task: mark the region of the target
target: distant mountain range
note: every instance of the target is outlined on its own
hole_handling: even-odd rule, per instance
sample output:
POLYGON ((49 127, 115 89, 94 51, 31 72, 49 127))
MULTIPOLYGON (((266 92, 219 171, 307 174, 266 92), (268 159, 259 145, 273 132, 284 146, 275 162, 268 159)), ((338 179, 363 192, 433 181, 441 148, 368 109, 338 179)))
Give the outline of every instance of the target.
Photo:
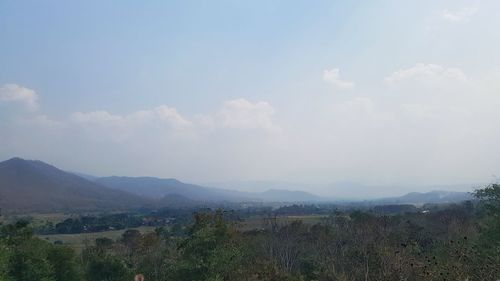
POLYGON ((322 198, 306 192, 282 190, 271 190, 259 193, 244 192, 200 186, 181 182, 175 179, 164 179, 149 177, 107 177, 99 178, 84 174, 64 171, 41 161, 13 158, 6 161, 0 162, 0 209, 7 211, 80 211, 105 210, 120 210, 144 207, 161 207, 170 206, 174 207, 199 204, 206 202, 222 202, 263 201, 302 202, 319 200, 322 198))
POLYGON ((158 199, 168 195, 176 194, 193 200, 208 201, 215 201, 230 200, 234 198, 218 192, 214 189, 209 188, 192 184, 187 184, 175 179, 166 179, 150 177, 122 177, 112 176, 112 177, 95 178, 95 182, 106 187, 131 193, 147 198, 154 199, 158 199))
POLYGON ((376 203, 393 204, 413 204, 436 203, 452 203, 474 199, 472 193, 462 192, 440 191, 432 191, 430 192, 422 193, 416 192, 412 192, 402 196, 398 197, 382 198, 383 199, 371 200, 376 203))
POLYGON ((243 201, 268 201, 291 202, 321 201, 325 199, 307 192, 271 189, 264 192, 245 192, 208 187, 185 183, 175 179, 165 179, 150 177, 114 177, 95 178, 95 182, 107 187, 135 194, 146 198, 157 199, 169 195, 176 194, 192 200, 213 202, 222 201, 228 201, 232 202, 243 201))
POLYGON ((0 163, 0 208, 4 210, 42 211, 59 210, 65 210, 128 209, 142 206, 148 203, 148 201, 136 195, 113 189, 107 188, 78 176, 61 170, 40 161, 35 161, 25 160, 18 158, 14 158, 0 163))
POLYGON ((328 199, 338 201, 346 201, 375 200, 381 198, 385 198, 392 197, 396 194, 405 194, 413 192, 416 190, 437 191, 469 192, 474 189, 486 185, 483 183, 455 184, 427 185, 405 184, 383 184, 367 185, 362 183, 350 181, 339 181, 332 183, 303 183, 280 181, 239 181, 234 180, 232 181, 207 183, 203 186, 214 186, 227 189, 243 191, 262 192, 272 189, 281 190, 313 190, 321 195, 323 200, 328 199))
MULTIPOLYGON (((218 202, 293 202, 308 203, 335 202, 330 198, 321 197, 307 192, 272 188, 262 192, 249 192, 196 185, 182 182, 176 179, 165 179, 150 177, 96 177, 84 174, 64 171, 43 162, 18 158, 13 158, 0 163, 0 209, 8 211, 66 211, 120 210, 144 207, 181 207, 218 202)), ((426 193, 410 193, 403 196, 379 199, 367 201, 376 204, 411 204, 456 202, 472 199, 471 195, 465 192, 454 192, 435 191, 426 193)))

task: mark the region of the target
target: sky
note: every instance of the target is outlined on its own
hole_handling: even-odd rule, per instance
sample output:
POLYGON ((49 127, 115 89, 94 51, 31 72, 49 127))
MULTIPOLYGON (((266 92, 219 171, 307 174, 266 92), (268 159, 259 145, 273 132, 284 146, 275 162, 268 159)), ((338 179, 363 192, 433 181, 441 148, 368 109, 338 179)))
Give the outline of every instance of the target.
POLYGON ((195 183, 238 181, 282 181, 314 185, 341 182, 355 182, 367 185, 426 185, 489 182, 500 173, 500 1, 144 1, 20 1, 0 0, 0 160, 16 157, 42 160, 64 169, 100 176, 114 175, 172 177, 195 183))

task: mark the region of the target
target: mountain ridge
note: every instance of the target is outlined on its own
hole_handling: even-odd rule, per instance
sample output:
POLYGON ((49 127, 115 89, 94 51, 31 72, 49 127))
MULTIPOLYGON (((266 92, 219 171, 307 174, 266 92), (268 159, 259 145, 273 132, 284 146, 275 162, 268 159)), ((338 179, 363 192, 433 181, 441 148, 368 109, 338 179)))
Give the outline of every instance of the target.
POLYGON ((377 202, 387 203, 402 204, 412 204, 435 203, 453 203, 470 200, 473 200, 474 198, 472 194, 468 192, 449 191, 437 190, 426 192, 411 192, 401 196, 397 197, 392 197, 382 198, 372 201, 377 202))
MULTIPOLYGON (((343 204, 351 202, 362 202, 358 200, 335 200, 329 197, 322 197, 305 191, 278 189, 272 188, 259 192, 249 192, 203 186, 184 182, 174 178, 165 179, 152 177, 125 177, 115 176, 99 178, 89 175, 65 171, 39 160, 25 160, 19 157, 15 157, 0 163, 0 208, 7 210, 47 211, 52 210, 107 210, 128 209, 142 207, 149 207, 153 208, 228 202, 288 202, 317 203, 326 202, 343 204)), ((472 194, 464 192, 444 191, 437 190, 429 192, 410 192, 402 196, 363 200, 370 204, 403 204, 442 203, 458 202, 473 199, 472 194)))
POLYGON ((104 187, 73 174, 59 169, 51 165, 38 160, 26 160, 16 157, 0 162, 0 208, 7 210, 45 211, 48 210, 91 210, 128 209, 141 206, 148 203, 147 201, 135 195, 114 190, 104 187))
POLYGON ((303 191, 280 190, 272 189, 262 192, 246 192, 191 184, 172 178, 138 177, 111 176, 95 179, 96 182, 105 186, 132 193, 152 199, 174 194, 180 195, 195 201, 209 201, 213 202, 228 201, 234 202, 249 201, 284 201, 296 202, 317 201, 325 200, 319 196, 303 191))

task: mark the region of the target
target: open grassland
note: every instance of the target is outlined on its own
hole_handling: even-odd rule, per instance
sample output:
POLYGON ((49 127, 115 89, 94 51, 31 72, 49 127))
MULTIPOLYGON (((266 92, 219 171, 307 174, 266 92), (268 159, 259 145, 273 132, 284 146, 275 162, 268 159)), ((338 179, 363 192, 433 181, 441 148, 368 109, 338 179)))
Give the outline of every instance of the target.
POLYGON ((19 221, 20 220, 27 220, 33 223, 51 222, 55 224, 60 222, 75 215, 76 214, 60 213, 27 213, 23 214, 5 214, 2 216, 0 216, 0 222, 6 223, 19 221))
MULTIPOLYGON (((70 234, 62 234, 36 235, 41 238, 52 243, 57 241, 74 249, 79 252, 87 245, 94 245, 96 238, 108 238, 114 240, 119 239, 126 230, 113 230, 101 232, 70 234)), ((279 216, 270 218, 265 216, 256 216, 248 218, 237 224, 237 228, 241 231, 248 231, 262 229, 266 227, 266 221, 273 220, 279 225, 283 225, 288 224, 294 221, 300 221, 306 224, 315 224, 324 220, 328 217, 324 215, 298 215, 294 216, 279 216)), ((53 213, 51 214, 30 214, 30 216, 34 222, 50 221, 56 223, 73 216, 69 214, 59 213, 53 213)), ((149 233, 154 231, 156 227, 142 226, 143 227, 133 228, 138 230, 142 233, 149 233)))
MULTIPOLYGON (((114 240, 119 239, 126 229, 121 230, 116 230, 100 232, 89 233, 69 234, 62 234, 40 235, 36 235, 40 238, 48 241, 52 243, 59 241, 68 246, 72 247, 75 251, 80 252, 87 245, 94 245, 96 238, 108 238, 114 240)), ((142 233, 150 233, 154 231, 156 227, 142 226, 143 227, 133 228, 138 230, 142 233)))
POLYGON ((54 224, 64 221, 64 220, 74 216, 76 215, 74 215, 66 213, 49 213, 45 214, 32 214, 31 216, 33 220, 33 222, 50 222, 54 224))

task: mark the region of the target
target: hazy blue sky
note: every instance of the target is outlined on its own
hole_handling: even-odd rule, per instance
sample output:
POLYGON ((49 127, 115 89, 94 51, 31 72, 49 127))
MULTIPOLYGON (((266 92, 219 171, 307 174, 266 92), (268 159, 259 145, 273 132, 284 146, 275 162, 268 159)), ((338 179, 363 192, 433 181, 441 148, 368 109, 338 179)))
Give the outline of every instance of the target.
POLYGON ((422 184, 485 182, 500 171, 500 1, 131 1, 0 1, 0 160, 16 156, 47 161, 63 168, 99 175, 147 175, 178 178, 196 182, 239 180, 282 180, 306 183, 353 181, 369 184, 422 184))

